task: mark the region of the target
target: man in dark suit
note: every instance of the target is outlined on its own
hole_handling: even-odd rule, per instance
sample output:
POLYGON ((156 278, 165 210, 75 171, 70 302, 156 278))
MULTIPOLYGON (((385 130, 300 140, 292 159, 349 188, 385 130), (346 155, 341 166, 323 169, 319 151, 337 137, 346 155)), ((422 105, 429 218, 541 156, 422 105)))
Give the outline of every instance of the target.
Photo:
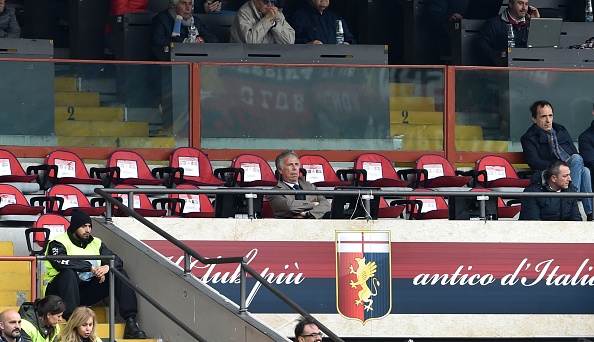
MULTIPOLYGON (((330 203, 324 196, 297 194, 294 195, 267 195, 267 199, 271 206, 276 218, 314 218, 316 219, 329 217, 330 213, 330 203)), ((285 190, 314 190, 318 189, 314 185, 299 177, 299 172, 300 165, 299 158, 294 151, 284 151, 276 158, 275 162, 280 178, 275 188, 285 190)))
POLYGON ((198 17, 192 14, 193 8, 194 0, 169 0, 169 4, 170 8, 163 11, 154 16, 152 22, 152 42, 153 46, 168 46, 173 42, 183 42, 189 38, 190 34, 190 29, 195 29, 197 34, 197 42, 218 43, 217 37, 206 29, 198 17), (176 28, 176 21, 178 20, 179 27, 176 28))

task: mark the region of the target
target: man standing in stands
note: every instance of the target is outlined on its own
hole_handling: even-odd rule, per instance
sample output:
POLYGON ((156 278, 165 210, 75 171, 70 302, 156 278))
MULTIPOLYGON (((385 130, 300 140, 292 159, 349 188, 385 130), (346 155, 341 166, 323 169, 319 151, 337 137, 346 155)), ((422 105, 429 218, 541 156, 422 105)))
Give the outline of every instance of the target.
MULTIPOLYGON (((267 199, 271 206, 276 218, 313 218, 317 219, 330 217, 330 203, 324 196, 297 194, 294 195, 267 195, 267 199)), ((299 158, 294 151, 283 151, 275 160, 276 165, 280 178, 274 189, 290 190, 293 189, 297 191, 302 190, 318 190, 314 185, 299 177, 300 169, 300 165, 299 158)))
MULTIPOLYGON (((552 161, 560 160, 567 163, 571 171, 571 178, 576 189, 580 192, 592 192, 592 186, 590 170, 584 166, 584 160, 579 154, 568 131, 561 125, 553 123, 553 107, 548 101, 537 101, 530 106, 533 124, 521 138, 521 142, 525 160, 532 170, 545 170, 552 161)), ((582 204, 588 221, 592 221, 592 198, 582 198, 582 204)))
MULTIPOLYGON (((592 175, 592 170, 594 170, 594 119, 590 126, 578 137, 578 141, 579 151, 584 161, 585 166, 588 167, 592 175)), ((594 103, 593 105, 592 115, 594 115, 594 103)))
POLYGON ((239 9, 230 30, 230 43, 237 43, 262 44, 293 44, 295 40, 295 31, 287 22, 281 11, 275 5, 277 0, 249 0, 239 9))
POLYGON ((355 44, 356 42, 354 37, 349 30, 345 20, 327 8, 330 4, 330 0, 310 0, 308 5, 296 11, 290 18, 290 24, 295 30, 295 44, 336 44, 336 26, 337 20, 341 20, 344 33, 344 44, 355 44))
POLYGON ((512 24, 515 40, 515 47, 527 47, 527 41, 529 32, 530 18, 540 18, 540 14, 535 6, 529 6, 529 0, 509 0, 508 8, 499 15, 487 20, 477 39, 477 47, 479 51, 485 58, 490 59, 494 51, 499 52, 507 48, 508 28, 508 24, 512 24))
MULTIPOLYGON (((108 275, 109 269, 108 260, 45 260, 47 287, 45 295, 51 294, 60 296, 66 304, 66 310, 63 315, 67 321, 75 308, 81 305, 90 306, 109 296, 109 280, 108 275)), ((92 223, 90 216, 82 211, 73 210, 70 225, 67 231, 49 242, 46 254, 54 256, 63 255, 115 255, 100 239, 91 235, 92 223)), ((141 330, 136 322, 137 306, 136 294, 131 288, 115 277, 115 298, 119 306, 119 312, 126 322, 124 334, 124 338, 139 339, 147 338, 145 332, 141 330)), ((127 277, 122 261, 116 254, 115 268, 127 277)))
POLYGON ((0 342, 22 342, 23 340, 21 336, 21 317, 16 310, 8 309, 0 312, 0 342))
POLYGON ((168 46, 173 42, 183 42, 190 38, 190 29, 195 28, 196 42, 217 43, 218 41, 217 37, 206 29, 198 17, 192 14, 193 10, 193 0, 169 0, 169 4, 170 8, 159 13, 153 17, 151 29, 152 33, 152 42, 153 46, 168 46))
POLYGON ((20 38, 20 34, 21 30, 16 18, 15 10, 5 6, 5 0, 0 0, 0 38, 20 38))
MULTIPOLYGON (((520 220, 570 221, 582 221, 577 202, 578 198, 564 197, 522 197, 521 204, 520 220)), ((571 183, 570 169, 567 163, 561 160, 557 160, 550 163, 546 170, 541 172, 538 178, 534 180, 532 184, 525 189, 524 192, 541 192, 545 193, 552 192, 576 192, 576 188, 571 183)))

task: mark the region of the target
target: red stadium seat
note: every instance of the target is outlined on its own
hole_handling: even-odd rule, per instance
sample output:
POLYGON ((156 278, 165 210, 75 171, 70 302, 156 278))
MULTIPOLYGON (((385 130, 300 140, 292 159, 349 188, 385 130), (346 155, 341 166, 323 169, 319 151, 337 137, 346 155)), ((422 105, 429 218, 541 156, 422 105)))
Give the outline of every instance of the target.
POLYGON ((277 180, 274 172, 266 160, 259 156, 252 154, 242 154, 234 159, 230 168, 221 168, 214 171, 215 176, 222 179, 228 179, 227 185, 233 186, 238 185, 242 187, 247 187, 264 186, 271 187, 276 185, 278 181, 277 180))
MULTIPOLYGON (((447 203, 443 196, 422 196, 412 195, 407 197, 407 199, 412 201, 421 202, 419 206, 414 207, 410 208, 413 212, 413 216, 417 219, 449 219, 449 211, 447 203)), ((426 192, 431 190, 419 189, 415 189, 413 193, 416 192, 426 192)))
POLYGON ((36 173, 32 173, 33 168, 28 168, 28 172, 26 174, 17 158, 11 153, 11 152, 0 148, 0 183, 8 183, 16 187, 24 193, 34 193, 40 191, 39 175, 36 173))
MULTIPOLYGON (((507 203, 500 197, 498 199, 498 204, 497 208, 498 218, 514 218, 521 210, 521 206, 519 200, 512 200, 507 203)), ((490 192, 490 189, 480 188, 475 188, 470 191, 475 192, 490 192)))
POLYGON ((148 185, 155 186, 164 184, 166 180, 165 177, 158 179, 154 173, 152 173, 145 160, 140 155, 135 152, 129 151, 116 151, 112 153, 107 162, 107 168, 110 169, 111 175, 111 184, 120 185, 120 184, 139 185, 148 185))
MULTIPOLYGON (((478 173, 477 180, 486 188, 525 188, 529 186, 532 180, 521 178, 508 160, 502 157, 493 155, 489 155, 482 158, 476 162, 475 168, 478 173)), ((521 175, 527 175, 532 174, 529 172, 525 172, 521 175)))
MULTIPOLYGON (((48 241, 53 239, 56 236, 68 230, 70 223, 65 217, 55 214, 45 214, 40 216, 34 224, 34 228, 46 228, 50 229, 50 233, 48 241)), ((45 237, 43 232, 35 232, 33 240, 41 247, 44 247, 45 237)))
POLYGON ((215 177, 213 171, 211 163, 207 155, 199 149, 188 147, 183 147, 175 150, 170 157, 170 168, 180 168, 182 172, 173 172, 174 176, 172 179, 175 184, 181 184, 186 183, 197 186, 222 186, 225 182, 215 177))
POLYGON ((466 186, 473 178, 474 171, 466 172, 455 170, 454 166, 446 159, 442 156, 433 154, 428 154, 420 157, 416 162, 415 169, 423 171, 419 174, 420 180, 420 186, 426 188, 440 188, 447 187, 460 188, 466 186))
MULTIPOLYGON (((44 210, 44 206, 34 206, 29 203, 21 191, 15 187, 9 184, 0 184, 0 218, 3 220, 20 220, 29 221, 31 216, 35 216, 41 214, 44 210)), ((32 198, 32 203, 35 201, 32 198)))
MULTIPOLYGON (((77 209, 86 213, 90 216, 100 216, 104 214, 105 210, 105 206, 96 206, 92 205, 82 191, 72 185, 62 184, 56 184, 47 191, 47 197, 55 197, 62 198, 63 202, 59 204, 55 203, 48 209, 48 212, 52 213, 56 212, 64 216, 70 216, 73 210, 77 209)), ((93 201, 93 204, 98 204, 99 202, 93 201)))
POLYGON ((373 153, 366 153, 358 156, 354 163, 354 168, 365 170, 361 178, 359 178, 359 185, 371 187, 410 187, 412 182, 408 180, 402 180, 395 170, 391 161, 387 158, 379 154, 373 153))
POLYGON ((79 156, 72 152, 60 150, 56 150, 47 155, 44 162, 48 167, 49 172, 43 177, 47 177, 50 184, 67 184, 74 185, 86 194, 93 194, 94 188, 103 187, 102 182, 101 175, 97 168, 91 169, 96 178, 90 176, 84 163, 79 156))
MULTIPOLYGON (((338 174, 334 170, 326 158, 319 155, 303 155, 299 157, 300 164, 302 169, 306 170, 306 180, 318 187, 332 187, 347 186, 352 184, 352 181, 345 180, 341 180, 338 174)), ((344 175, 344 170, 340 170, 344 175)))
MULTIPOLYGON (((210 200, 206 194, 170 194, 168 199, 161 198, 153 200, 152 204, 156 208, 158 208, 157 202, 164 207, 168 205, 172 215, 187 218, 214 218, 214 209, 210 200), (183 200, 181 201, 173 201, 176 199, 183 200)), ((198 189, 198 187, 187 184, 181 184, 176 187, 176 189, 198 189)))
MULTIPOLYGON (((133 203, 133 208, 135 212, 142 216, 149 217, 161 217, 167 215, 167 209, 157 209, 154 207, 146 194, 140 194, 136 193, 138 194, 134 194, 133 203)), ((128 198, 128 194, 112 194, 113 197, 120 198, 127 207, 129 202, 128 198)), ((132 185, 127 185, 118 185, 114 188, 119 189, 137 189, 137 187, 132 185)), ((114 216, 128 216, 128 214, 121 210, 116 210, 114 210, 114 216)))

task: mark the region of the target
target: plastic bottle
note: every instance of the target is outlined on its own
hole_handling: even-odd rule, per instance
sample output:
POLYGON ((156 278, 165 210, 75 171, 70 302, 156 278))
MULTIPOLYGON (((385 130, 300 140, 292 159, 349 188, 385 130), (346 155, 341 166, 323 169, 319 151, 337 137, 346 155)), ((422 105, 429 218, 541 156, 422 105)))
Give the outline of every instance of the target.
POLYGON ((593 22, 593 17, 592 2, 591 0, 587 0, 586 2, 585 15, 585 22, 593 22))
POLYGON ((341 20, 336 20, 336 44, 344 44, 344 33, 343 29, 342 22, 341 20))
POLYGON ((515 46, 515 37, 512 24, 508 24, 507 31, 507 44, 508 48, 514 48, 515 46))

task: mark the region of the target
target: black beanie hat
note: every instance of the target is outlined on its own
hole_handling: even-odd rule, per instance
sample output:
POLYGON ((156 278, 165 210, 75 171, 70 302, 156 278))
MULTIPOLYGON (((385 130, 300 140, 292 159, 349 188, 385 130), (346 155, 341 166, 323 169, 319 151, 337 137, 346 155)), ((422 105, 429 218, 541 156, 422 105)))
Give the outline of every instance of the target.
POLYGON ((80 210, 76 209, 72 211, 72 213, 70 223, 68 230, 69 233, 73 233, 79 228, 87 223, 92 225, 91 217, 86 213, 80 210))

